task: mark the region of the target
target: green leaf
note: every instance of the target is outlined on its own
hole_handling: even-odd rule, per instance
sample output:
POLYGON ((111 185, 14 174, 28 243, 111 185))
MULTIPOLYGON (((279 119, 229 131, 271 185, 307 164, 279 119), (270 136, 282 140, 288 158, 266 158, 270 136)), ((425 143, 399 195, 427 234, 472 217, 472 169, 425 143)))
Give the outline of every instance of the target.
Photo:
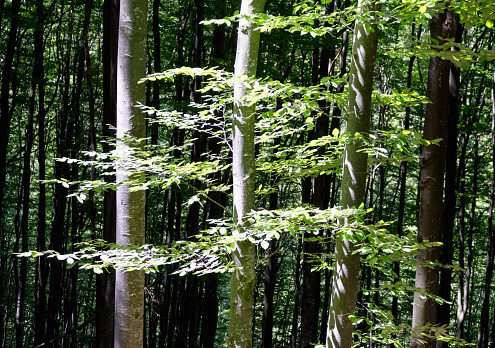
POLYGON ((268 249, 269 245, 269 244, 266 240, 262 240, 260 244, 263 249, 266 250, 268 249))

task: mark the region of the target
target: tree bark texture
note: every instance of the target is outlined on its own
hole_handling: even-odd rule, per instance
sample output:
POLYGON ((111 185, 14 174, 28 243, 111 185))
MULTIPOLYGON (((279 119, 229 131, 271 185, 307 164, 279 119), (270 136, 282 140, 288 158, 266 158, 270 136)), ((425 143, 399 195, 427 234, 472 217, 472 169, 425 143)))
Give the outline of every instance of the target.
MULTIPOLYGON (((371 96, 373 88, 373 78, 379 33, 376 24, 356 21, 353 40, 351 68, 349 76, 349 90, 345 130, 352 135, 358 132, 364 134, 369 131, 371 115, 371 96)), ((335 261, 332 290, 327 329, 326 347, 352 348, 352 337, 353 325, 347 316, 354 313, 357 297, 360 263, 360 258, 358 254, 352 254, 356 247, 350 240, 344 239, 336 235, 335 261)), ((367 154, 358 151, 361 145, 358 141, 353 141, 345 146, 340 206, 344 208, 357 207, 364 203, 367 169, 367 154)), ((360 11, 379 11, 379 5, 365 1, 359 1, 358 7, 360 11)))
MULTIPOLYGON (((237 230, 242 233, 246 223, 246 215, 255 208, 255 147, 254 140, 255 104, 250 105, 243 99, 249 91, 245 83, 237 82, 234 86, 233 145, 233 217, 237 230)), ((237 267, 231 276, 231 288, 228 348, 252 348, 252 320, 254 287, 256 283, 255 262, 255 247, 249 240, 236 242, 233 257, 235 267, 237 267)), ((238 78, 244 76, 255 77, 257 68, 260 37, 260 32, 255 30, 255 23, 244 18, 239 22, 239 26, 234 75, 238 78)), ((240 14, 250 16, 263 11, 266 0, 242 0, 240 14)))
MULTIPOLYGON (((445 106, 449 104, 449 85, 450 61, 444 60, 439 57, 431 57, 428 73, 427 96, 432 103, 427 104, 423 136, 425 140, 444 139, 437 145, 431 145, 423 147, 420 159, 420 180, 419 184, 420 196, 420 201, 418 229, 418 241, 440 242, 442 238, 442 218, 443 194, 446 154, 448 110, 445 106)), ((425 324, 436 324, 437 307, 436 302, 429 297, 422 299, 422 294, 416 292, 414 296, 411 348, 430 348, 435 346, 435 339, 423 337, 419 332, 425 332, 425 324)), ((429 262, 440 261, 440 247, 432 247, 426 249, 422 249, 417 257, 415 286, 433 295, 438 295, 439 272, 438 267, 430 267, 429 262)), ((430 32, 432 39, 450 38, 454 37, 454 15, 451 11, 446 9, 443 13, 438 13, 430 22, 430 32)))
MULTIPOLYGON (((120 7, 119 33, 117 67, 117 139, 123 139, 126 135, 138 140, 146 137, 146 124, 144 114, 137 104, 145 102, 145 85, 137 82, 146 75, 147 2, 146 0, 121 0, 120 7)), ((144 292, 145 278, 143 271, 135 271, 127 272, 117 271, 115 283, 115 307, 114 344, 115 348, 134 347, 143 347, 144 292)), ((139 246, 145 244, 145 215, 146 195, 144 190, 131 191, 128 184, 119 186, 116 196, 117 200, 116 243, 120 245, 134 245, 139 246)), ((130 144, 120 140, 117 145, 117 152, 122 159, 126 161, 126 154, 130 146, 143 147, 143 143, 130 144)), ((117 167, 117 182, 128 178, 123 168, 117 167)))
MULTIPOLYGON (((445 189, 444 203, 442 214, 442 248, 441 263, 444 265, 452 265, 453 257, 453 239, 455 226, 456 204, 456 181, 457 159, 457 127, 459 116, 459 98, 460 76, 460 69, 454 62, 450 62, 448 108, 446 156, 445 189)), ((441 325, 449 325, 450 321, 450 310, 452 278, 452 268, 447 267, 440 270, 439 296, 445 300, 439 307, 437 315, 437 323, 441 325)), ((462 35, 463 29, 461 24, 459 24, 459 16, 455 14, 452 24, 457 43, 462 42, 462 35)), ((436 348, 447 348, 449 343, 437 339, 436 348)))

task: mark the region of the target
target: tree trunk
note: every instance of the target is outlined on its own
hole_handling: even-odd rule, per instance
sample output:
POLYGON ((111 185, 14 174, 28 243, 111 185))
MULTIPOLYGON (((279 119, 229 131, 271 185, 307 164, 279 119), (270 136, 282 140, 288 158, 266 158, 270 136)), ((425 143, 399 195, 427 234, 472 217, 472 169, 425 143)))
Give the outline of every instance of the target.
MULTIPOLYGON (((6 162, 10 132, 11 118, 12 116, 10 108, 10 87, 12 71, 12 66, 17 42, 16 38, 18 29, 18 14, 21 0, 13 0, 11 7, 11 20, 5 54, 3 57, 2 78, 0 89, 0 250, 7 250, 6 244, 7 238, 4 232, 3 213, 3 204, 5 193, 7 166, 6 162)), ((0 325, 0 343, 2 347, 5 342, 7 320, 4 320, 7 308, 7 287, 4 279, 0 279, 0 318, 2 318, 0 325)), ((0 258, 0 273, 6 272, 7 258, 7 253, 1 253, 0 258)))
MULTIPOLYGON (((255 208, 255 148, 254 140, 255 104, 250 105, 243 99, 247 93, 247 86, 242 83, 236 83, 234 87, 233 144, 233 223, 241 234, 246 226, 246 215, 255 208)), ((251 329, 253 308, 253 293, 256 282, 255 265, 255 247, 249 240, 236 242, 233 254, 233 263, 236 268, 231 276, 230 317, 229 321, 228 348, 252 348, 252 333, 251 329)), ((236 77, 248 76, 253 78, 256 74, 260 37, 260 32, 255 30, 255 23, 242 18, 239 27, 234 73, 236 77)), ((266 0, 242 0, 240 15, 251 15, 262 12, 266 0)))
MULTIPOLYGON (((218 274, 210 274, 206 276, 203 302, 204 302, 201 326, 200 348, 213 348, 215 343, 215 334, 217 329, 218 317, 218 274)), ((213 66, 221 66, 225 58, 226 52, 226 42, 225 25, 215 26, 213 34, 212 63, 213 66)), ((222 218, 224 211, 224 207, 222 203, 226 194, 220 191, 210 191, 208 194, 209 199, 207 213, 207 220, 222 218)), ((222 144, 220 139, 215 137, 210 136, 208 139, 208 148, 212 157, 221 156, 222 144)), ((217 0, 216 5, 216 19, 224 18, 226 14, 226 4, 225 0, 217 0)), ((211 128, 213 132, 221 131, 221 121, 223 117, 222 111, 217 111, 215 115, 216 117, 211 128)), ((212 176, 215 183, 221 184, 222 173, 218 170, 212 176)))
MULTIPOLYGON (((29 200, 31 185, 31 165, 30 161, 31 157, 34 137, 33 124, 36 83, 33 72, 33 79, 29 93, 29 103, 27 117, 25 139, 26 139, 23 158, 23 172, 20 192, 22 197, 22 215, 20 223, 21 252, 28 252, 28 223, 30 204, 29 200)), ((23 347, 25 321, 24 320, 26 290, 27 270, 27 258, 20 258, 19 276, 16 285, 16 317, 15 321, 16 337, 16 347, 23 347)))
MULTIPOLYGON (((426 112, 423 137, 427 140, 443 138, 439 145, 431 145, 423 147, 420 159, 420 180, 419 184, 420 196, 418 231, 418 241, 440 242, 442 238, 442 213, 447 134, 448 110, 445 106, 449 104, 449 84, 450 61, 444 60, 439 57, 431 57, 428 75, 427 96, 432 103, 426 105, 426 112)), ((435 339, 423 337, 420 332, 429 331, 425 327, 426 323, 436 324, 437 308, 436 302, 432 298, 421 299, 420 293, 415 293, 414 298, 411 345, 412 348, 426 347, 430 348, 435 346, 435 339)), ((438 291, 439 272, 438 267, 429 267, 429 262, 440 261, 440 247, 430 247, 419 252, 417 259, 415 287, 423 289, 430 294, 437 295, 438 291)), ((430 31, 432 39, 450 38, 454 36, 453 24, 455 19, 452 11, 446 9, 443 13, 438 13, 430 22, 430 31)))
MULTIPOLYGON (((400 239, 402 237, 404 228, 404 218, 406 195, 407 162, 408 161, 402 161, 400 169, 400 177, 399 200, 399 205, 397 215, 397 234, 400 239)), ((414 63, 416 56, 411 56, 409 60, 406 87, 410 89, 412 85, 412 74, 414 63)), ((398 297, 394 296, 392 300, 392 314, 394 318, 395 324, 398 324, 398 297)), ((411 107, 406 107, 405 112, 404 129, 409 131, 410 123, 411 107)), ((394 271, 395 275, 394 284, 400 280, 400 269, 399 262, 395 261, 394 264, 394 271)), ((415 22, 413 22, 411 29, 411 36, 415 36, 415 22)), ((418 30, 418 39, 421 34, 421 30, 418 30)), ((393 344, 390 345, 391 348, 393 344)))
MULTIPOLYGON (((103 117, 102 132, 104 138, 115 138, 116 116, 117 82, 118 24, 119 16, 119 8, 120 4, 119 0, 105 0, 103 6, 103 117)), ((110 270, 97 276, 96 323, 96 343, 98 348, 113 348, 114 340, 115 289, 115 270, 110 270)), ((110 243, 115 243, 116 239, 115 220, 116 222, 116 195, 114 190, 106 190, 104 194, 103 229, 103 239, 110 243)), ((108 153, 114 149, 114 147, 109 140, 102 143, 104 153, 108 153)), ((116 178, 107 176, 104 179, 111 183, 116 178)))
MULTIPOLYGON (((487 245, 486 268, 483 301, 479 323, 478 338, 476 348, 484 348, 488 347, 489 335, 490 298, 491 288, 491 284, 493 275, 495 255, 495 235, 493 223, 493 212, 495 204, 495 172, 493 172, 492 179, 490 197, 490 202, 488 214, 488 238, 487 245)), ((495 107, 492 111, 492 127, 491 132, 492 137, 491 141, 492 149, 492 166, 495 165, 495 107)), ((494 85, 495 83, 495 71, 494 73, 494 85)))
MULTIPOLYGON (((121 139, 126 136, 130 136, 136 139, 142 139, 146 137, 146 126, 145 117, 142 111, 136 104, 145 102, 145 84, 137 84, 141 78, 145 77, 146 69, 147 0, 120 0, 120 12, 117 69, 117 139, 121 139)), ((127 272, 117 271, 115 283, 115 307, 114 344, 116 348, 130 347, 143 347, 144 292, 145 276, 143 271, 135 271, 127 272)), ((116 243, 120 245, 133 245, 140 246, 145 243, 145 213, 146 195, 144 189, 131 192, 128 184, 119 186, 116 194, 117 202, 116 243)), ((121 157, 125 157, 125 153, 129 146, 135 146, 143 149, 144 143, 132 144, 119 141, 117 145, 117 152, 121 157)), ((124 169, 117 167, 117 181, 128 179, 124 169)))
MULTIPOLYGON (((460 68, 452 62, 450 62, 449 91, 448 100, 449 106, 448 110, 446 156, 445 189, 445 194, 442 215, 442 240, 443 244, 442 249, 441 263, 444 265, 452 265, 453 257, 453 240, 455 224, 456 200, 457 139, 457 125, 459 117, 459 100, 460 68)), ((450 321, 450 310, 452 279, 452 268, 441 268, 440 273, 439 296, 445 300, 438 308, 437 319, 437 323, 441 325, 449 325, 450 321)), ((462 42, 462 35, 463 29, 461 24, 459 24, 459 15, 454 15, 452 26, 458 43, 462 42)), ((439 339, 436 343, 436 348, 448 348, 448 343, 439 339)))
MULTIPOLYGON (((347 117, 345 130, 351 134, 358 132, 365 134, 369 132, 371 115, 371 96, 373 88, 373 78, 379 31, 375 23, 365 23, 359 21, 355 23, 351 68, 349 78, 349 92, 347 110, 347 117)), ((335 263, 333 277, 333 285, 327 330, 326 347, 352 348, 352 336, 353 326, 347 315, 354 313, 357 297, 360 260, 359 254, 352 254, 356 247, 352 242, 337 235, 336 240, 335 263)), ((343 208, 359 207, 364 201, 367 167, 367 154, 358 151, 362 145, 355 141, 346 145, 344 152, 344 162, 340 203, 343 208)), ((358 7, 360 11, 379 11, 379 5, 365 1, 359 1, 358 7)))
MULTIPOLYGON (((45 74, 44 71, 44 52, 43 37, 45 14, 43 0, 38 0, 36 4, 37 24, 34 36, 35 61, 33 69, 33 78, 35 74, 38 86, 38 113, 37 117, 38 137, 38 151, 39 193, 38 212, 37 241, 36 246, 38 250, 46 250, 46 187, 44 183, 45 177, 46 156, 45 149, 45 87, 43 79, 45 74)), ((37 258, 36 263, 36 273, 35 282, 36 286, 35 295, 34 338, 34 347, 43 342, 46 332, 45 320, 46 316, 46 289, 48 273, 46 261, 44 258, 37 258)))

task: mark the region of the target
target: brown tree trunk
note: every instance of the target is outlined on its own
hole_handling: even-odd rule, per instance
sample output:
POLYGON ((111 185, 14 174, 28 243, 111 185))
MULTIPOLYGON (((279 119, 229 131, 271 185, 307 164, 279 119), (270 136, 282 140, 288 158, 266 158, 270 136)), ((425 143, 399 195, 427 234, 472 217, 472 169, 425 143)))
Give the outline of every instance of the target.
MULTIPOLYGON (((452 265, 453 257, 453 241, 456 210, 456 184, 457 150, 457 125, 459 117, 459 98, 460 68, 450 61, 449 91, 448 100, 448 110, 446 156, 445 179, 445 195, 442 216, 442 245, 441 263, 444 265, 452 265)), ((441 325, 449 325, 450 321, 450 310, 452 278, 452 268, 448 267, 440 270, 439 296, 445 300, 438 308, 437 319, 437 323, 441 325)), ((455 34, 456 42, 461 43, 463 29, 461 24, 459 24, 459 15, 454 15, 452 26, 455 34)), ((436 348, 447 348, 449 343, 437 339, 436 348)))
MULTIPOLYGON (((437 145, 423 146, 419 164, 421 172, 419 185, 420 193, 420 204, 418 230, 418 241, 440 242, 442 238, 442 210, 447 136, 448 110, 445 106, 449 101, 449 91, 448 87, 450 67, 450 61, 444 60, 439 57, 431 57, 428 75, 427 96, 432 103, 427 104, 423 138, 427 140, 444 139, 437 145)), ((437 309, 436 301, 428 297, 422 300, 419 293, 415 293, 414 298, 411 347, 415 348, 426 347, 430 348, 435 346, 435 339, 425 339, 419 332, 429 331, 424 325, 436 323, 437 309)), ((417 257, 416 276, 415 286, 424 290, 434 295, 438 295, 439 267, 429 267, 429 262, 440 261, 440 247, 431 247, 421 250, 417 257)), ((430 31, 432 39, 453 38, 455 33, 453 29, 454 13, 446 8, 443 13, 438 13, 430 22, 430 31)))

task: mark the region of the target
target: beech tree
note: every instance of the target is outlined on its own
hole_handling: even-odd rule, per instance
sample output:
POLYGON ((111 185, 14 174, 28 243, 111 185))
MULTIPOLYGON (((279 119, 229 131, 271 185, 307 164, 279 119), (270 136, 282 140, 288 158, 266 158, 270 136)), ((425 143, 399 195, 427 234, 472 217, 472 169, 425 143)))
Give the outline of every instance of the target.
MULTIPOLYGON (((123 161, 135 150, 131 147, 143 148, 146 135, 146 124, 144 114, 138 103, 145 103, 145 85, 137 83, 146 75, 147 4, 147 0, 120 0, 120 9, 117 70, 117 140, 117 152, 123 161)), ((145 276, 144 271, 133 271, 127 272, 117 271, 115 283, 115 305, 114 344, 115 348, 136 347, 143 347, 144 294, 145 276)), ((129 185, 119 185, 116 196, 116 243, 125 246, 139 246, 145 244, 145 217, 146 195, 144 190, 131 190, 129 185)), ((128 180, 128 173, 117 162, 117 181, 128 180)))
MULTIPOLYGON (((428 76, 427 96, 432 103, 427 104, 424 127, 424 136, 425 140, 443 139, 438 145, 424 146, 420 158, 420 167, 421 171, 419 185, 420 194, 418 232, 418 241, 440 242, 442 238, 442 214, 447 135, 447 129, 449 110, 446 106, 449 102, 449 87, 450 61, 438 56, 430 57, 428 76)), ((432 325, 436 323, 436 314, 437 303, 434 298, 428 297, 423 293, 416 292, 414 298, 412 327, 414 331, 411 340, 411 347, 434 347, 436 340, 432 338, 425 338, 421 333, 430 329, 427 325, 432 325)), ((417 258, 415 286, 432 295, 438 295, 439 271, 437 266, 432 267, 432 263, 440 261, 440 247, 432 247, 421 250, 417 258)), ((430 33, 432 38, 439 41, 455 37, 455 14, 449 9, 445 9, 442 13, 438 13, 430 20, 430 33)))
MULTIPOLYGON (((376 23, 380 4, 373 1, 360 0, 358 4, 359 14, 370 12, 373 21, 369 23, 358 20, 355 25, 352 49, 352 57, 349 78, 349 90, 346 114, 344 118, 345 124, 344 130, 352 135, 359 133, 364 135, 369 131, 372 105, 373 77, 378 43, 379 31, 376 23)), ((353 322, 348 317, 355 312, 356 305, 360 264, 360 255, 356 252, 356 239, 352 240, 353 236, 336 235, 335 264, 333 274, 333 283, 327 330, 326 347, 331 348, 335 347, 346 348, 352 347, 353 322)), ((367 168, 367 154, 359 151, 363 144, 358 141, 354 141, 346 145, 343 156, 343 171, 340 202, 340 206, 344 208, 358 207, 364 202, 367 168)), ((345 224, 345 220, 340 222, 345 224)))
MULTIPOLYGON (((248 90, 247 82, 235 82, 234 90, 233 134, 232 149, 233 197, 233 221, 238 232, 242 233, 247 223, 246 217, 255 207, 255 143, 254 139, 255 111, 256 105, 245 100, 248 90)), ((255 263, 256 261, 255 246, 248 240, 236 242, 233 254, 235 269, 231 276, 231 287, 228 344, 229 348, 252 348, 252 319, 254 288, 256 281, 255 263)), ((255 30, 256 26, 255 22, 244 17, 239 23, 239 27, 234 72, 234 76, 240 79, 244 77, 252 78, 256 77, 260 37, 260 32, 255 30)), ((267 0, 242 0, 240 14, 250 16, 261 13, 267 0)))

